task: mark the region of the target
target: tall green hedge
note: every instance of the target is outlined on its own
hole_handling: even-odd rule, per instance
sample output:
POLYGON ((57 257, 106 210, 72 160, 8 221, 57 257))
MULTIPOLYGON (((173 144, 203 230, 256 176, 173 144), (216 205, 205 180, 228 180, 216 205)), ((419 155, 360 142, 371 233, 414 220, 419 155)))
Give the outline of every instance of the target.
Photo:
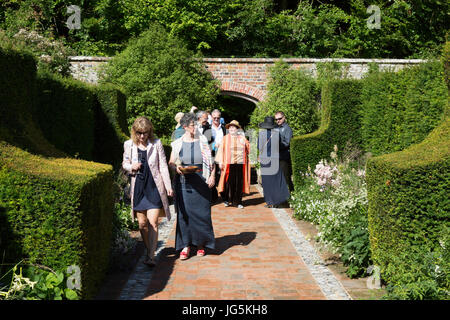
POLYGON ((374 262, 384 270, 389 264, 393 256, 398 255, 400 251, 405 250, 414 245, 426 245, 432 248, 439 245, 439 236, 443 231, 445 227, 450 227, 450 203, 448 195, 450 188, 450 118, 448 113, 442 124, 435 128, 423 142, 414 145, 400 152, 396 152, 369 159, 367 166, 367 179, 369 206, 368 214, 370 239, 374 262))
POLYGON ((346 145, 347 141, 357 145, 361 144, 360 130, 360 119, 359 112, 361 85, 360 80, 333 80, 325 83, 322 89, 322 108, 321 123, 318 130, 308 134, 295 137, 291 140, 291 154, 293 171, 294 185, 298 185, 302 183, 302 175, 307 169, 309 164, 313 168, 321 159, 328 158, 335 144, 341 149, 346 145))
POLYGON ((93 160, 98 162, 111 164, 117 169, 121 160, 123 150, 123 143, 128 137, 126 106, 126 97, 117 87, 111 84, 104 84, 95 86, 86 84, 76 80, 65 78, 46 72, 39 72, 37 80, 37 107, 36 117, 47 139, 59 149, 71 156, 75 156, 87 160, 93 160))
POLYGON ((64 151, 70 156, 74 156, 88 160, 93 160, 94 136, 94 130, 95 120, 94 116, 95 98, 94 90, 87 85, 77 80, 66 78, 47 72, 39 72, 36 80, 37 84, 37 97, 36 118, 46 138, 59 149, 64 151))
POLYGON ((0 142, 0 253, 6 253, 6 262, 15 262, 24 257, 30 258, 31 262, 38 263, 57 269, 77 265, 81 268, 82 298, 90 298, 95 294, 107 270, 112 228, 113 198, 113 174, 111 166, 87 161, 64 158, 51 159, 31 154, 4 142, 0 142))
POLYGON ((0 49, 0 140, 6 141, 35 153, 43 154, 49 156, 64 156, 64 153, 56 148, 46 140, 40 128, 33 119, 36 88, 35 78, 36 76, 36 65, 34 59, 30 56, 26 54, 10 50, 0 49))
MULTIPOLYGON (((369 134, 368 128, 380 132, 364 142, 375 152, 387 152, 410 146, 402 151, 390 153, 369 159, 366 172, 369 204, 368 215, 371 249, 374 262, 381 267, 382 274, 388 282, 394 277, 402 279, 400 285, 406 285, 408 275, 402 275, 406 271, 402 265, 410 265, 409 255, 416 250, 440 251, 450 228, 450 203, 448 195, 450 188, 450 117, 448 71, 450 58, 448 42, 441 62, 432 62, 394 74, 390 73, 372 75, 373 92, 377 92, 378 98, 370 101, 365 106, 375 119, 372 123, 365 121, 364 136, 369 134), (386 116, 393 117, 383 132, 374 122, 386 116), (436 123, 440 124, 426 136, 436 123), (387 130, 395 128, 395 135, 387 130), (421 140, 420 144, 411 144, 421 140)), ((435 266, 424 265, 424 270, 435 266)), ((427 275, 420 274, 419 276, 427 280, 427 275)), ((448 286, 441 289, 448 290, 448 286)))
POLYGON ((432 61, 420 65, 406 68, 397 72, 391 71, 380 72, 373 69, 363 81, 363 87, 361 97, 362 104, 361 109, 361 131, 364 149, 375 155, 379 155, 402 150, 411 145, 422 141, 440 121, 447 98, 447 89, 443 75, 443 64, 438 61, 432 61))
POLYGON ((129 139, 129 133, 127 121, 126 104, 126 96, 116 86, 109 84, 102 84, 95 88, 96 99, 95 112, 94 147, 93 156, 94 160, 98 162, 112 164, 116 169, 121 166, 123 149, 123 142, 129 139))
POLYGON ((121 145, 126 136, 120 132, 124 127, 124 98, 114 86, 90 87, 79 82, 41 72, 37 79, 35 63, 32 58, 19 52, 0 50, 0 256, 5 255, 5 262, 13 263, 23 258, 57 269, 75 264, 81 268, 82 298, 89 298, 94 296, 107 270, 111 236, 113 205, 113 171, 111 166, 87 161, 66 158, 68 154, 91 159, 96 157, 95 150, 100 151, 105 162, 114 163, 123 153, 114 146, 121 145), (47 136, 58 148, 48 141, 47 136))

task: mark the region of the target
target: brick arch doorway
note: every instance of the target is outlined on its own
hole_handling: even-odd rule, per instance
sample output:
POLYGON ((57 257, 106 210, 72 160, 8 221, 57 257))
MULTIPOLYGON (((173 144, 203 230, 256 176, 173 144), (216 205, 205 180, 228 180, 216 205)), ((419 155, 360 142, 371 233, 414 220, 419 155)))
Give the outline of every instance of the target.
POLYGON ((221 82, 219 102, 222 106, 223 110, 222 114, 226 123, 230 122, 232 120, 238 120, 241 126, 245 127, 249 122, 251 114, 258 105, 259 102, 264 99, 266 93, 261 90, 241 83, 229 82, 221 82))
POLYGON ((257 105, 256 101, 240 95, 232 93, 225 92, 221 92, 221 94, 218 98, 218 101, 221 106, 222 112, 222 116, 227 124, 232 120, 237 120, 244 129, 248 125, 250 121, 250 117, 257 105))

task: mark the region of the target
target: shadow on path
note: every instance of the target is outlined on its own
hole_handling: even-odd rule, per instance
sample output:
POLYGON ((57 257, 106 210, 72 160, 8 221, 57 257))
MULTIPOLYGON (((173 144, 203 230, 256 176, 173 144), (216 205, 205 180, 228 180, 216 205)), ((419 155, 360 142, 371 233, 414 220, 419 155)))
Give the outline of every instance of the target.
POLYGON ((174 269, 175 262, 178 258, 178 252, 172 247, 161 249, 159 260, 154 270, 152 275, 152 279, 148 288, 145 296, 147 297, 157 293, 163 290, 167 284, 174 269))
POLYGON ((234 246, 240 245, 245 246, 249 245, 256 237, 257 232, 241 232, 240 234, 223 236, 223 237, 216 238, 216 247, 214 250, 210 250, 209 254, 214 255, 221 255, 227 250, 234 246))
MULTIPOLYGON (((179 257, 178 252, 172 247, 161 249, 159 261, 153 272, 152 279, 145 296, 148 297, 163 291, 169 281, 171 275, 172 275, 176 261, 179 257)), ((216 250, 207 249, 207 254, 212 255, 222 255, 227 250, 234 246, 241 245, 246 246, 252 242, 256 237, 256 232, 241 232, 240 234, 223 236, 223 237, 216 238, 216 250)))
POLYGON ((263 203, 265 203, 265 201, 263 197, 256 197, 258 198, 244 199, 243 202, 244 207, 253 206, 257 206, 263 203))

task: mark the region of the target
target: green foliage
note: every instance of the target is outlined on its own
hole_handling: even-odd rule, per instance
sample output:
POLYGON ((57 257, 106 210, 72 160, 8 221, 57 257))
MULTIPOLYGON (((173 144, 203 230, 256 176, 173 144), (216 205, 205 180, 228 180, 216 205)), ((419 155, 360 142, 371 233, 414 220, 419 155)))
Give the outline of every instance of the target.
POLYGON ((334 61, 328 62, 320 62, 316 63, 317 75, 317 87, 322 88, 328 81, 335 80, 348 78, 348 71, 350 64, 348 63, 342 63, 334 61))
POLYGON ((97 162, 112 164, 116 171, 121 168, 123 149, 123 143, 129 139, 129 133, 127 121, 126 102, 126 97, 119 88, 111 84, 104 84, 94 87, 96 97, 96 101, 94 110, 95 118, 95 122, 94 135, 95 139, 94 144, 93 159, 97 162))
POLYGON ((1 245, 0 252, 6 254, 6 262, 13 262, 24 257, 29 258, 30 262, 42 264, 56 269, 65 268, 71 265, 77 265, 81 268, 82 297, 90 297, 98 287, 108 264, 108 256, 111 238, 111 223, 113 206, 112 173, 112 166, 71 159, 49 159, 33 155, 5 143, 0 142, 0 187, 1 245))
POLYGON ((435 248, 431 249, 425 246, 412 246, 391 257, 391 262, 385 271, 385 276, 389 281, 387 288, 387 295, 383 298, 391 300, 450 300, 450 266, 449 233, 447 229, 440 240, 439 246, 435 248))
POLYGON ((66 76, 70 74, 70 67, 69 56, 75 54, 74 50, 64 45, 61 41, 43 36, 36 31, 29 31, 25 29, 21 29, 12 36, 8 36, 7 33, 0 29, 0 47, 11 49, 18 51, 26 52, 35 57, 38 70, 46 70, 66 76))
POLYGON ((363 81, 363 87, 361 97, 362 104, 360 109, 361 117, 361 133, 363 140, 364 149, 378 155, 402 150, 411 145, 422 141, 439 122, 442 118, 442 114, 448 101, 448 90, 444 82, 442 62, 429 62, 418 66, 404 69, 398 72, 390 71, 383 72, 372 70, 363 81))
POLYGON ((315 8, 311 3, 300 1, 297 10, 290 16, 292 17, 290 38, 294 40, 294 50, 291 54, 297 57, 328 57, 335 54, 341 45, 341 43, 345 37, 341 31, 341 26, 349 21, 349 16, 341 9, 334 5, 328 4, 322 4, 315 8))
POLYGON ((94 1, 72 0, 5 0, 0 3, 0 28, 7 30, 10 35, 17 33, 22 28, 37 31, 51 39, 61 38, 81 55, 115 55, 124 49, 128 40, 143 33, 154 23, 159 23, 171 34, 188 44, 188 48, 212 56, 254 56, 279 57, 285 55, 305 57, 395 58, 436 56, 445 40, 450 8, 448 1, 399 0, 393 1, 376 0, 326 1, 307 1, 285 2, 270 0, 179 0, 175 1, 155 0, 98 0, 94 1), (69 5, 78 5, 81 9, 81 30, 68 30, 66 23, 69 15, 66 10, 69 5), (366 10, 372 4, 381 8, 381 29, 368 29, 367 22, 372 13, 366 10))
POLYGON ((326 82, 322 90, 321 122, 319 129, 311 133, 294 137, 291 141, 291 155, 293 170, 294 185, 297 187, 303 183, 303 178, 302 173, 306 172, 307 168, 316 164, 322 159, 329 159, 329 152, 335 144, 342 150, 349 141, 352 145, 359 146, 361 142, 360 131, 360 117, 358 113, 360 98, 361 83, 357 80, 349 80, 334 80, 326 82))
POLYGON ((0 253, 9 263, 27 257, 34 263, 39 263, 58 269, 74 264, 81 267, 82 297, 89 297, 93 295, 104 275, 108 262, 111 239, 113 193, 112 166, 65 158, 67 155, 48 142, 40 128, 44 128, 47 135, 54 125, 59 131, 49 136, 69 152, 90 158, 97 140, 95 134, 105 135, 107 139, 101 147, 110 146, 105 151, 111 160, 120 157, 112 146, 123 143, 124 135, 119 133, 125 122, 123 96, 112 86, 99 87, 96 91, 79 82, 41 71, 37 80, 34 60, 30 55, 10 50, 0 50, 0 95, 1 101, 0 136, 0 253), (100 123, 94 115, 94 110, 102 110, 105 121, 100 123), (38 155, 33 155, 18 148, 26 149, 38 155), (94 133, 94 127, 104 129, 94 133), (114 131, 112 135, 107 135, 108 130, 114 131), (70 149, 76 144, 79 149, 70 149))
POLYGON ((289 65, 281 60, 276 62, 270 71, 270 81, 268 85, 268 94, 265 100, 259 103, 259 106, 254 111, 251 117, 250 124, 252 127, 257 128, 258 124, 263 121, 265 116, 274 116, 275 112, 280 111, 284 112, 287 120, 295 135, 303 134, 311 132, 317 128, 318 118, 316 113, 318 92, 314 78, 303 70, 290 69, 289 65))
POLYGON ((66 79, 54 74, 47 72, 38 72, 36 81, 37 85, 37 99, 36 118, 47 140, 59 149, 71 156, 89 160, 93 160, 94 138, 94 126, 95 122, 94 113, 95 95, 93 89, 80 81, 72 79, 66 79))
POLYGON ((0 49, 0 85, 0 139, 30 151, 48 156, 66 156, 63 152, 57 149, 46 140, 41 130, 34 120, 36 104, 35 103, 36 83, 35 79, 36 75, 36 66, 34 58, 30 54, 8 49, 0 49))
POLYGON ((340 254, 343 262, 348 268, 346 272, 351 278, 364 275, 366 269, 371 263, 369 236, 367 228, 367 195, 363 168, 366 160, 356 148, 349 146, 343 151, 341 158, 337 155, 337 147, 330 155, 331 161, 321 160, 316 166, 313 173, 310 169, 304 173, 304 183, 297 187, 291 198, 290 204, 294 210, 295 218, 306 220, 316 224, 319 232, 317 237, 318 241, 329 249, 340 254))
POLYGON ((150 27, 155 22, 165 27, 169 33, 187 43, 190 50, 201 50, 206 53, 209 52, 219 52, 223 49, 227 50, 227 44, 223 43, 227 36, 236 14, 241 10, 245 1, 239 0, 228 0, 220 2, 216 0, 164 1, 165 0, 120 0, 120 9, 123 13, 124 25, 129 32, 133 35, 139 35, 150 27))
POLYGON ((126 98, 119 88, 111 84, 91 86, 74 79, 67 79, 48 72, 38 72, 37 83, 37 89, 38 95, 36 101, 38 106, 35 117, 48 141, 67 154, 73 156, 88 160, 94 160, 98 162, 112 164, 116 170, 121 166, 123 147, 123 142, 128 139, 126 104, 126 98))
POLYGON ((450 91, 450 41, 447 41, 443 49, 441 60, 444 67, 444 78, 448 88, 450 91))
POLYGON ((215 98, 218 93, 218 89, 210 74, 206 72, 190 51, 186 49, 180 40, 166 33, 162 27, 153 24, 152 27, 138 38, 130 43, 126 50, 116 57, 108 64, 106 72, 107 76, 105 81, 114 83, 122 87, 127 97, 128 122, 130 126, 136 116, 145 115, 151 119, 157 135, 170 135, 175 123, 173 119, 176 113, 180 111, 189 111, 192 105, 196 105, 200 109, 215 108, 215 98))
POLYGON ((54 271, 46 267, 32 265, 28 265, 24 263, 19 263, 3 276, 2 279, 5 279, 8 275, 11 279, 9 286, 5 286, 5 291, 0 291, 0 296, 3 296, 5 300, 79 300, 79 291, 71 289, 67 287, 67 281, 70 276, 64 269, 54 271))
MULTIPOLYGON (((402 151, 384 155, 370 159, 367 165, 367 179, 369 203, 368 215, 370 239, 374 262, 381 267, 382 275, 389 268, 396 268, 392 263, 392 257, 399 255, 403 251, 415 246, 426 246, 434 250, 439 244, 439 236, 443 229, 450 227, 449 213, 448 189, 450 185, 450 119, 448 115, 443 122, 421 143, 413 145, 402 151)), ((388 275, 385 280, 390 281, 388 275)))
POLYGON ((341 259, 348 268, 346 274, 351 278, 364 276, 368 266, 371 264, 371 257, 369 235, 367 227, 368 224, 366 208, 363 214, 358 215, 351 224, 352 229, 343 237, 343 245, 340 250, 341 254, 341 259))
POLYGON ((131 210, 131 205, 126 203, 122 201, 115 202, 113 221, 112 242, 112 255, 111 262, 113 265, 115 260, 121 255, 126 253, 133 248, 136 244, 136 240, 131 238, 129 232, 131 230, 138 230, 138 224, 136 219, 134 222, 130 214, 131 210))
POLYGON ((444 26, 448 24, 448 14, 450 7, 449 1, 425 1, 421 0, 411 1, 404 0, 390 1, 380 0, 376 1, 362 0, 353 0, 346 11, 349 19, 343 30, 343 37, 335 54, 337 56, 368 58, 382 57, 387 58, 396 58, 405 57, 418 58, 434 56, 438 55, 442 44, 444 43, 447 30, 444 26), (368 19, 374 12, 368 13, 367 10, 370 5, 378 5, 381 11, 381 22, 380 29, 368 29, 367 24, 368 19))

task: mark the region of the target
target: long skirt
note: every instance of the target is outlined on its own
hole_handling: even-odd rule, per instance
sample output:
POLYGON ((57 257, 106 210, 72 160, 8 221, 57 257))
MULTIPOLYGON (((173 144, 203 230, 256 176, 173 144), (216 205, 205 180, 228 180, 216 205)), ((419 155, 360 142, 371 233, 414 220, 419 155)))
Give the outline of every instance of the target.
POLYGON ((200 173, 190 173, 192 174, 177 175, 175 182, 175 202, 177 214, 175 249, 180 250, 188 246, 203 246, 211 249, 215 249, 215 240, 211 216, 211 191, 200 173))
MULTIPOLYGON (((261 164, 261 172, 262 184, 264 195, 265 202, 269 205, 278 205, 283 203, 289 199, 290 195, 288 187, 282 171, 280 166, 275 174, 264 174, 264 168, 270 167, 271 162, 267 164, 261 164)), ((271 161, 278 161, 278 159, 272 159, 271 161)))
POLYGON ((229 169, 228 178, 225 183, 225 189, 223 193, 223 199, 231 204, 242 205, 243 190, 243 164, 230 164, 229 169))

